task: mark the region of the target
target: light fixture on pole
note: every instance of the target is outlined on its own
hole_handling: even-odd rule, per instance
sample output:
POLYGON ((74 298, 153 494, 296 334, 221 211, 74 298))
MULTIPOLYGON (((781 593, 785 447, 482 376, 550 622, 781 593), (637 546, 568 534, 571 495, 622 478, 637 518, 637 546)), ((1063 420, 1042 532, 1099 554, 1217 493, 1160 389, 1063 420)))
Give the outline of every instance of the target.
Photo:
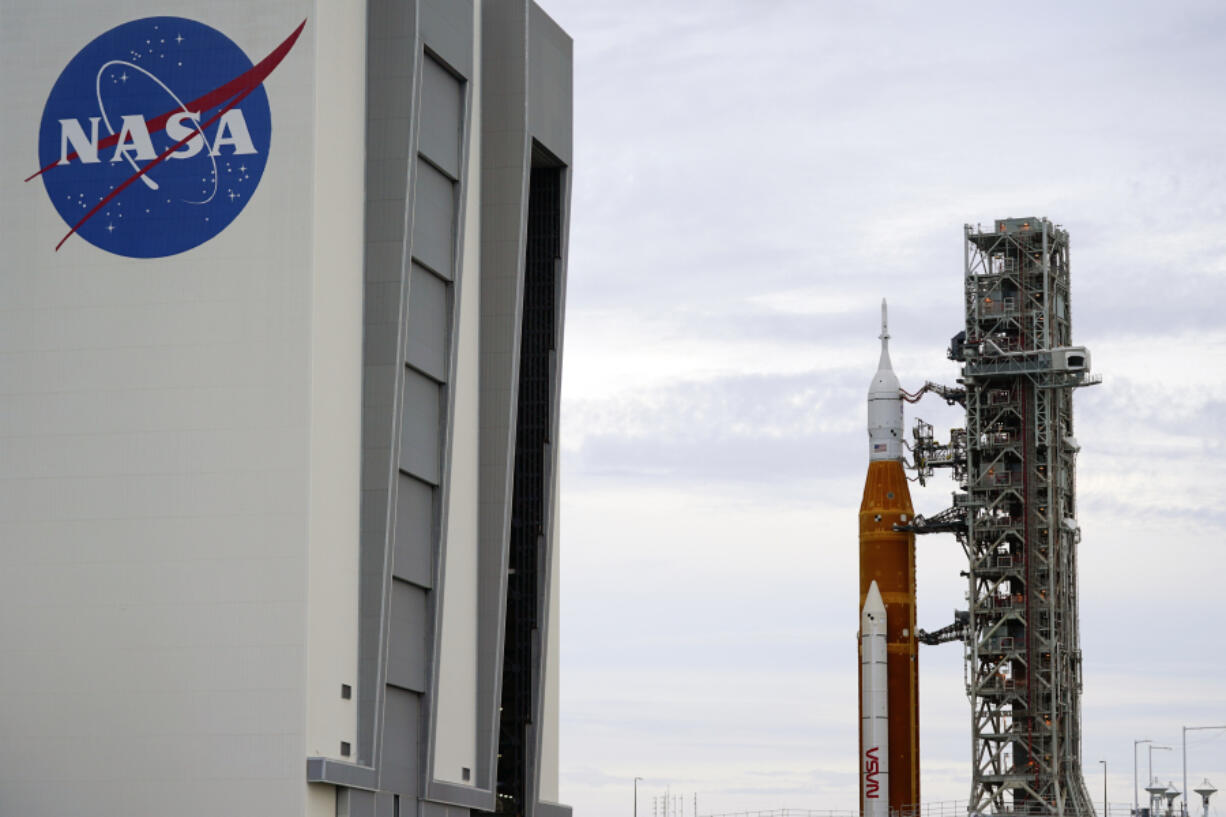
POLYGON ((1152 770, 1152 753, 1155 749, 1160 750, 1172 750, 1171 746, 1158 745, 1151 743, 1148 749, 1148 758, 1147 779, 1156 782, 1152 770))
POLYGON ((1140 740, 1134 740, 1134 800, 1133 817, 1139 817, 1138 773, 1137 766, 1137 760, 1136 751, 1139 745, 1143 743, 1152 743, 1152 739, 1142 739, 1140 740))
POLYGON ((1167 801, 1167 806, 1166 817, 1173 817, 1173 801, 1180 796, 1181 792, 1173 786, 1173 782, 1168 782, 1167 786, 1167 790, 1163 795, 1167 801))
POLYGON ((645 778, 636 776, 633 783, 634 789, 634 802, 633 811, 634 817, 637 817, 637 783, 645 778))
POLYGON ((1157 778, 1153 778, 1151 782, 1146 788, 1150 797, 1148 811, 1150 817, 1158 817, 1157 812, 1160 806, 1161 800, 1167 789, 1166 785, 1159 782, 1157 778))
MULTIPOLYGON (((1193 727, 1185 726, 1182 727, 1182 750, 1183 782, 1184 792, 1188 792, 1187 767, 1187 732, 1191 731, 1210 730, 1226 730, 1226 725, 1219 725, 1217 726, 1197 726, 1193 727)), ((1184 803, 1186 815, 1186 803, 1187 799, 1185 795, 1184 803)))
POLYGON ((1102 817, 1107 817, 1107 761, 1098 761, 1098 763, 1102 763, 1102 817))
POLYGON ((1217 790, 1206 778, 1201 786, 1193 790, 1202 797, 1203 809, 1203 817, 1208 817, 1209 813, 1209 799, 1217 790))

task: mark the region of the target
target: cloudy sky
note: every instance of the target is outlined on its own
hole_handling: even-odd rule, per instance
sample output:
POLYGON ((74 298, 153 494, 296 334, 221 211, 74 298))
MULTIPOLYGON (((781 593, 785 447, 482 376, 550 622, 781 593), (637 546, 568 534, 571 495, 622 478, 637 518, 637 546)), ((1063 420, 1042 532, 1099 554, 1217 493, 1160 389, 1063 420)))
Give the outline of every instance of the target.
MULTIPOLYGON (((1101 800, 1104 759, 1111 803, 1131 802, 1133 740, 1151 738, 1176 750, 1153 752, 1154 773, 1179 784, 1180 725, 1226 724, 1226 639, 1220 622, 1226 552, 1226 321, 1226 7, 1208 2, 1025 4, 549 0, 543 5, 575 38, 576 148, 564 384, 562 799, 585 817, 629 815, 635 775, 644 815, 667 786, 703 815, 740 809, 856 807, 856 517, 865 467, 864 395, 877 359, 877 303, 890 297, 895 366, 905 387, 957 378, 944 348, 961 325, 962 225, 1007 216, 1048 216, 1071 231, 1075 341, 1088 346, 1104 384, 1077 393, 1081 546, 1084 764, 1094 799, 1101 800)), ((926 801, 965 800, 969 789, 969 717, 958 645, 925 648, 921 658, 923 785, 926 801)), ((964 605, 961 554, 952 537, 931 536, 919 541, 919 624, 933 630, 964 605)), ((1204 732, 1189 738, 1189 776, 1226 787, 1226 731, 1204 732)), ((953 485, 940 478, 913 493, 918 512, 946 508, 953 485)), ((959 418, 943 404, 926 401, 908 411, 946 429, 959 418)))

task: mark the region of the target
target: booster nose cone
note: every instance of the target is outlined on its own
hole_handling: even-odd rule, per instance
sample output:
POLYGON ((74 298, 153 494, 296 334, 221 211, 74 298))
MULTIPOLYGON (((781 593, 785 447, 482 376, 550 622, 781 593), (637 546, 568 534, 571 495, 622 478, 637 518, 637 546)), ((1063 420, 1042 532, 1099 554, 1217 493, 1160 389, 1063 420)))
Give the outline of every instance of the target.
POLYGON ((870 442, 870 460, 898 460, 902 457, 901 446, 903 430, 903 409, 899 382, 892 368, 888 347, 889 338, 886 300, 882 300, 881 354, 878 369, 871 383, 868 395, 868 430, 870 442))
POLYGON ((874 579, 870 585, 861 613, 861 620, 862 634, 877 631, 884 632, 886 611, 877 583, 874 579))

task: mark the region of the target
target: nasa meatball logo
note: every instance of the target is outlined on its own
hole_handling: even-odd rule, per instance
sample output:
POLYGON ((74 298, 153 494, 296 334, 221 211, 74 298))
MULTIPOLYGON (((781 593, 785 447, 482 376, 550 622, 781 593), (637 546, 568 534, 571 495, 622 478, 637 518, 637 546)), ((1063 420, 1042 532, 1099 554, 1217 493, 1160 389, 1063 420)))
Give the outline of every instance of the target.
POLYGON ((68 228, 55 250, 75 235, 108 252, 132 258, 160 258, 188 251, 214 238, 235 220, 255 194, 269 158, 273 132, 269 102, 263 83, 289 52, 304 28, 305 21, 260 62, 254 63, 230 38, 203 23, 179 17, 151 17, 122 24, 93 39, 67 64, 48 96, 38 135, 39 170, 25 181, 41 177, 49 198, 68 228))

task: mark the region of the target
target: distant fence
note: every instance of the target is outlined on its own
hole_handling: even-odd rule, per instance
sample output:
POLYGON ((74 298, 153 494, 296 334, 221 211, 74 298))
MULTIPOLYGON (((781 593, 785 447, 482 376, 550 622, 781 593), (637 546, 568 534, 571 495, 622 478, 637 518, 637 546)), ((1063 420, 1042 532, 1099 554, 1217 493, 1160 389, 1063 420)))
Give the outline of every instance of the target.
POLYGON ((785 809, 758 811, 742 811, 705 815, 699 817, 858 817, 859 812, 851 810, 829 810, 785 809))
MULTIPOLYGON (((716 814, 702 815, 699 817, 859 817, 859 810, 837 809, 797 809, 785 808, 771 810, 727 812, 716 814)), ((966 801, 939 801, 926 804, 916 809, 907 809, 897 814, 891 811, 891 817, 966 817, 966 801)))
MULTIPOLYGON (((700 815, 700 817, 859 817, 859 810, 835 809, 785 809, 750 811, 738 811, 700 815)), ((950 800, 927 803, 917 809, 906 809, 898 813, 891 812, 891 817, 967 817, 967 801, 950 800)), ((1132 803, 1108 803, 1105 814, 1100 814, 1099 817, 1132 817, 1132 803)), ((1158 812, 1154 817, 1160 817, 1158 812)), ((1096 804, 1096 811, 1100 806, 1096 804)))

